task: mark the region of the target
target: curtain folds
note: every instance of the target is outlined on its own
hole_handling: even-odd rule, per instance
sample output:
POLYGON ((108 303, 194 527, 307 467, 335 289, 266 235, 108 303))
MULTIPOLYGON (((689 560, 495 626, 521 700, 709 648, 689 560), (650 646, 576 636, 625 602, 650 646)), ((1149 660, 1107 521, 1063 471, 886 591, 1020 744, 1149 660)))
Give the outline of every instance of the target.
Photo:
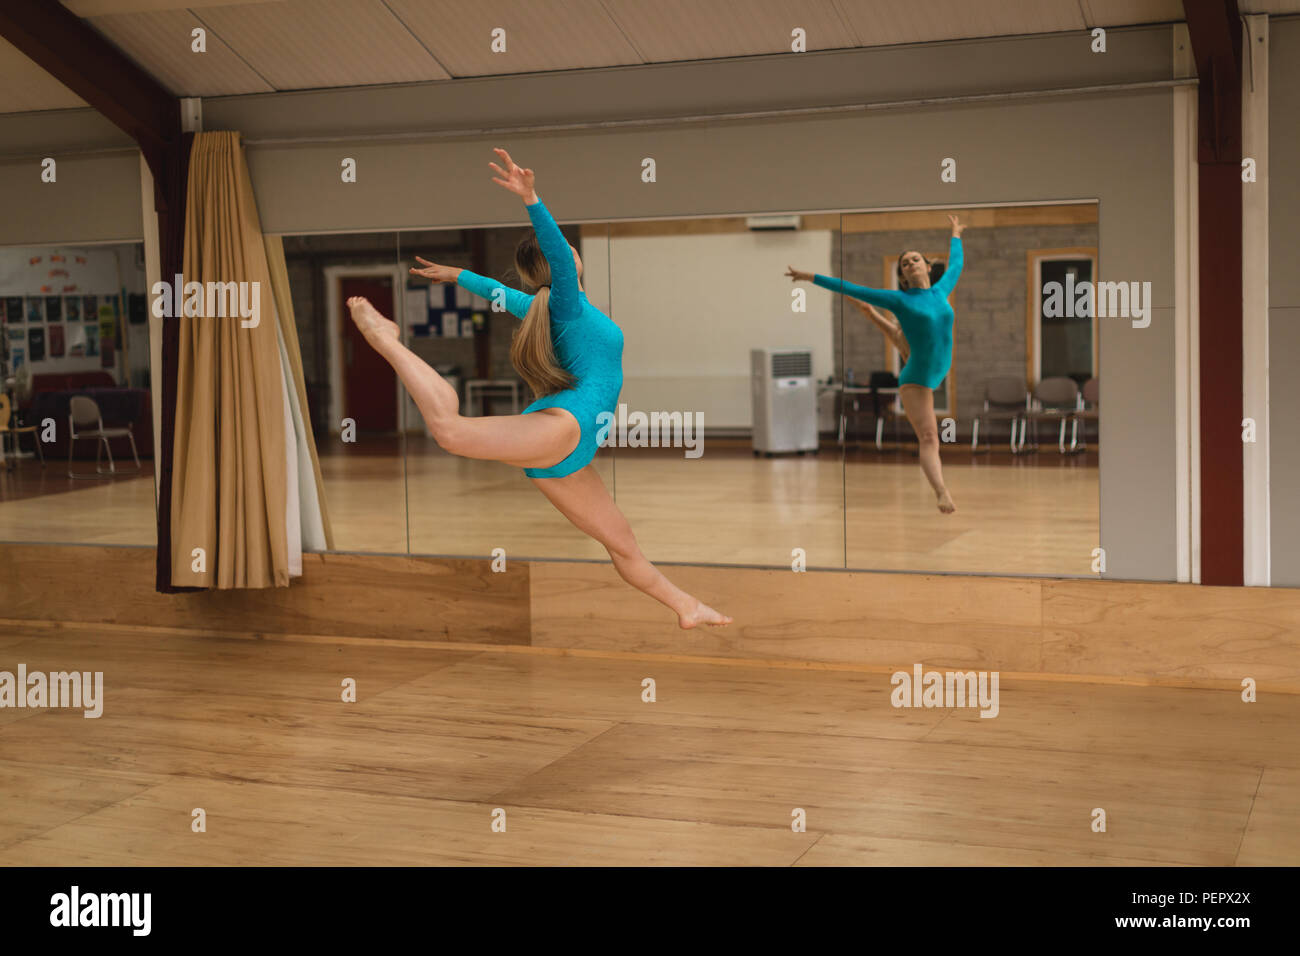
POLYGON ((301 570, 303 546, 323 549, 330 542, 317 461, 306 406, 300 356, 281 244, 263 238, 240 135, 234 131, 196 133, 190 157, 183 264, 183 292, 172 296, 182 307, 177 321, 179 340, 172 507, 172 580, 175 585, 226 588, 285 587, 301 570))

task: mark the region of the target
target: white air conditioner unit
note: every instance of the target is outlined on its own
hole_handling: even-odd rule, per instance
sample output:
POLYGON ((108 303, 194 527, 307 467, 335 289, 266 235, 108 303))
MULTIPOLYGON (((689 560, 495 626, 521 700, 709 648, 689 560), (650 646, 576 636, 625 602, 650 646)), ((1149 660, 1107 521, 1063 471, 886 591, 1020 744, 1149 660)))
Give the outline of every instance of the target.
POLYGON ((755 454, 816 451, 818 446, 816 384, 812 371, 812 351, 808 349, 753 349, 751 353, 751 391, 753 411, 753 447, 755 454))
POLYGON ((746 218, 746 227, 753 231, 778 230, 799 230, 802 218, 798 215, 769 215, 767 216, 751 216, 746 218))

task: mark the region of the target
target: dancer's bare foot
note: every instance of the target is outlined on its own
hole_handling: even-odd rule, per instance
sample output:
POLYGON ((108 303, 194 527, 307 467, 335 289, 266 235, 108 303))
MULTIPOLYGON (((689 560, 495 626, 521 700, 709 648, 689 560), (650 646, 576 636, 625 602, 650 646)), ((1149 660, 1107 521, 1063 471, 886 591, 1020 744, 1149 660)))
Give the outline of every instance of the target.
POLYGON ((682 629, 692 629, 701 624, 713 626, 724 626, 732 623, 732 618, 724 615, 696 600, 694 609, 679 615, 679 624, 682 629))
POLYGON ((368 342, 378 337, 386 336, 400 341, 400 330, 396 323, 380 314, 365 297, 356 296, 348 299, 346 304, 356 325, 368 342))
POLYGON ((955 512, 956 508, 949 493, 946 490, 937 496, 938 500, 938 508, 941 513, 950 514, 955 512))

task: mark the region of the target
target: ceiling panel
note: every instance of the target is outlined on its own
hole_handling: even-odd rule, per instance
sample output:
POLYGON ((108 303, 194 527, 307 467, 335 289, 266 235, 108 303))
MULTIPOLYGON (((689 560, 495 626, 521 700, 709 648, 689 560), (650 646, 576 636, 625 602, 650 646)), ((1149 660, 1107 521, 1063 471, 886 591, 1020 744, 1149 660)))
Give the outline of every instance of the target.
POLYGON ((604 9, 600 0, 535 0, 527 3, 505 0, 385 0, 395 15, 417 36, 452 76, 477 76, 603 67, 641 63, 642 59, 604 9), (505 29, 506 51, 498 54, 491 50, 492 30, 505 29))
POLYGON ((192 30, 202 25, 191 12, 183 10, 142 13, 113 14, 85 21, 176 96, 211 96, 274 91, 272 87, 233 52, 231 48, 209 30, 204 54, 192 52, 192 30))
MULTIPOLYGON (((1183 0, 61 0, 177 96, 212 96, 392 83, 786 53, 793 27, 804 27, 811 51, 997 36, 1015 36, 1183 20, 1183 0), (191 31, 199 25, 208 28, 208 53, 191 53, 191 31), (507 52, 491 52, 491 31, 498 26, 507 30, 507 52)), ((85 107, 82 100, 0 39, 0 112, 85 107)), ((1243 13, 1300 14, 1300 0, 1239 0, 1243 13)))
POLYGON ((285 90, 411 82, 449 78, 447 73, 381 0, 286 0, 277 3, 228 5, 197 10, 196 16, 215 32, 277 90, 285 90))
POLYGON ((849 48, 858 44, 850 26, 837 10, 837 0, 654 0, 604 0, 606 8, 647 62, 663 62, 791 52, 792 32, 798 26, 806 31, 808 51, 849 48))
POLYGON ((113 14, 170 10, 193 9, 234 4, 282 2, 279 0, 60 0, 63 6, 78 16, 84 18, 113 14))
POLYGON ((835 0, 862 46, 885 45, 983 37, 1059 32, 1086 29, 1077 0, 979 0, 835 0))
POLYGON ((6 40, 0 39, 0 112, 15 112, 77 108, 85 108, 88 104, 6 40))

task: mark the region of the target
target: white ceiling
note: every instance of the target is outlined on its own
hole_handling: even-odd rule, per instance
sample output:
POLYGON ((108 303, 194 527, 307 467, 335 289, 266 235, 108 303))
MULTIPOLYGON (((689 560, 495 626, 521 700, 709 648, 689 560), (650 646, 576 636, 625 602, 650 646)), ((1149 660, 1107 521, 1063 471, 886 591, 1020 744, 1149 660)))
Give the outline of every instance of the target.
MULTIPOLYGON (((214 96, 317 88, 432 81, 454 78, 771 54, 789 50, 791 29, 804 28, 809 51, 997 36, 1045 33, 1182 20, 1182 0, 62 0, 65 5, 178 96, 214 96), (207 31, 207 52, 191 52, 191 32, 198 27, 207 31), (491 30, 506 29, 506 53, 490 50, 491 30)), ((87 105, 8 43, 0 39, 0 113, 71 108, 87 105)), ((1300 13, 1300 0, 1238 0, 1243 12, 1300 13)))

